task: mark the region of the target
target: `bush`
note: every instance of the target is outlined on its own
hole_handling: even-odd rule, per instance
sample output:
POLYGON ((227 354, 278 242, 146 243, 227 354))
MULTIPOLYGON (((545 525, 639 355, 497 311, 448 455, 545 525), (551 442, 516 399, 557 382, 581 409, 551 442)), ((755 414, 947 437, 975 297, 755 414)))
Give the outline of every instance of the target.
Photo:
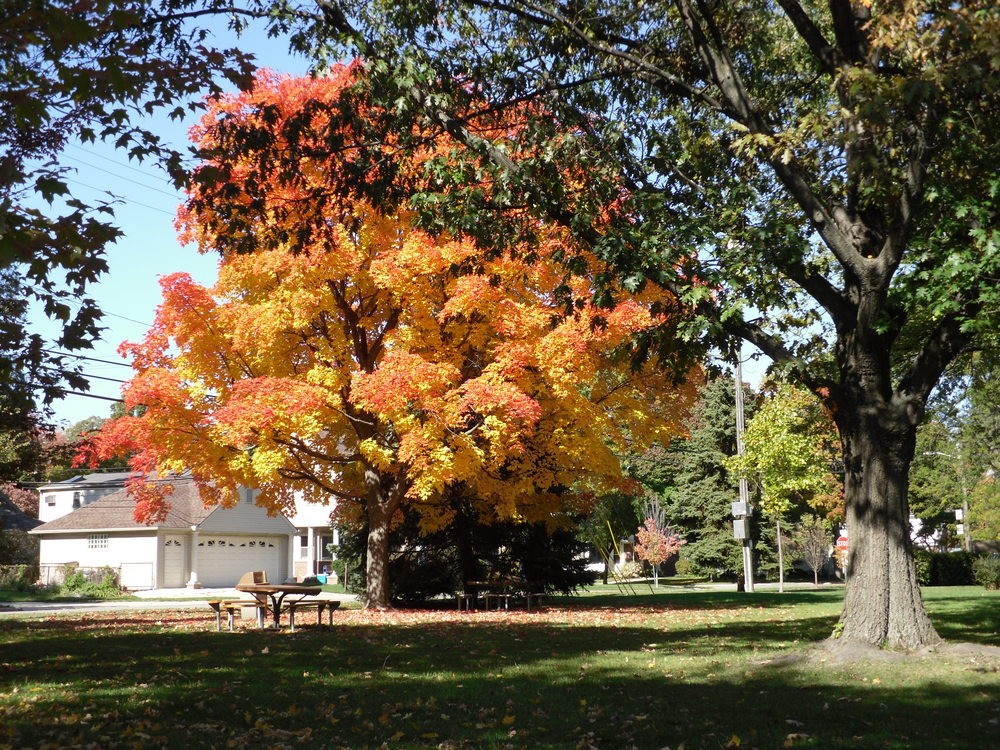
POLYGON ((621 565, 617 570, 618 577, 628 579, 641 577, 643 573, 643 564, 637 561, 630 561, 621 565))
POLYGON ((983 556, 975 559, 972 564, 972 568, 975 581, 989 590, 996 590, 1000 589, 1000 555, 994 554, 995 555, 983 556))
POLYGON ((37 564, 39 557, 39 540, 35 537, 30 536, 27 532, 19 530, 8 530, 0 529, 0 565, 28 565, 37 564))
POLYGON ((31 587, 38 578, 39 574, 38 566, 31 564, 18 564, 14 565, 0 565, 0 588, 10 588, 21 591, 31 587))
POLYGON ((973 571, 974 556, 965 552, 932 552, 927 550, 917 549, 914 553, 918 583, 925 586, 951 586, 970 585, 974 584, 973 571))
POLYGON ((675 575, 680 576, 691 576, 696 574, 695 566, 692 562, 682 556, 675 562, 675 575))
POLYGON ((68 570, 61 587, 61 592, 83 597, 103 599, 119 597, 122 593, 117 572, 111 568, 105 567, 96 571, 96 575, 102 576, 99 581, 91 580, 89 576, 78 569, 68 570))

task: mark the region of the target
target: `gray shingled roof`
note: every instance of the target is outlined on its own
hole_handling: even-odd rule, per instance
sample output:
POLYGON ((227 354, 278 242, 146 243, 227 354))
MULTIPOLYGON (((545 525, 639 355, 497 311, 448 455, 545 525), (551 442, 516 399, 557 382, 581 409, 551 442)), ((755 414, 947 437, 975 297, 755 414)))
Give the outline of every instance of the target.
POLYGON ((112 529, 175 528, 188 528, 201 523, 215 508, 205 508, 194 482, 190 480, 178 480, 173 483, 175 490, 167 500, 171 507, 165 520, 152 526, 136 522, 132 516, 137 502, 123 488, 90 503, 66 515, 37 527, 34 533, 112 529))
POLYGON ((14 502, 4 495, 0 493, 0 530, 11 530, 26 531, 38 527, 41 523, 39 520, 28 515, 21 511, 14 502))

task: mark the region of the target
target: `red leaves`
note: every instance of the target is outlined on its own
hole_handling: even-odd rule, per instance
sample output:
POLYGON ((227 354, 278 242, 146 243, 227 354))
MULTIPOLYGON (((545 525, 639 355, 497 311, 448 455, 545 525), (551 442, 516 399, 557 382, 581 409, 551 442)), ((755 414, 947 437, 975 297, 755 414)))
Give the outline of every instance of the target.
POLYGON ((140 476, 133 476, 128 479, 125 484, 129 494, 136 499, 136 506, 133 512, 133 516, 136 522, 152 525, 162 522, 166 517, 170 509, 167 499, 174 491, 173 485, 165 482, 151 482, 140 476))
POLYGON ((654 518, 647 518, 636 534, 637 540, 635 547, 636 554, 642 559, 653 565, 657 565, 665 561, 673 554, 678 551, 681 546, 686 543, 684 539, 668 529, 660 528, 654 518))

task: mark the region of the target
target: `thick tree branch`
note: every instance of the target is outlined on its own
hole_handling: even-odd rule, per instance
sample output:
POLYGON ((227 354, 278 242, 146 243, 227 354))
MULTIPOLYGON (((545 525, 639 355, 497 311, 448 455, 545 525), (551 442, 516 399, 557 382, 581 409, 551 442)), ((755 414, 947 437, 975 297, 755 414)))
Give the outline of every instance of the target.
POLYGON ((838 70, 845 65, 846 61, 838 49, 828 42, 821 31, 803 9, 797 0, 778 0, 780 5, 800 36, 806 43, 816 58, 820 62, 824 72, 831 76, 835 76, 838 70))
POLYGON ((976 316, 982 308, 981 302, 977 301, 965 305, 961 310, 944 317, 930 334, 922 350, 900 382, 898 392, 925 403, 930 394, 948 365, 964 350, 968 347, 972 339, 972 335, 962 330, 965 321, 976 316))

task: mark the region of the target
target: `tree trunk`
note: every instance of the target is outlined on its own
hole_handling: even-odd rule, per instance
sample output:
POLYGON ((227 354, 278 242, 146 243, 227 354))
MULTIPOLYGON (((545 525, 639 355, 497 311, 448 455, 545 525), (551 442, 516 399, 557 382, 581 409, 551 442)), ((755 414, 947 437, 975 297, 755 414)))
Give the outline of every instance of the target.
POLYGON ((779 593, 784 593, 784 574, 783 569, 784 565, 783 560, 783 543, 780 523, 780 519, 776 519, 777 549, 778 547, 778 563, 779 585, 779 593))
POLYGON ((369 526, 367 544, 366 567, 365 608, 383 610, 391 608, 389 579, 390 527, 389 521, 391 514, 384 513, 384 508, 377 506, 368 508, 369 526))
POLYGON ((370 466, 365 468, 366 506, 368 525, 368 535, 366 552, 365 608, 382 610, 391 608, 391 596, 389 571, 391 522, 394 513, 399 506, 403 489, 395 475, 383 475, 370 466))
POLYGON ((911 545, 907 496, 909 467, 915 444, 916 419, 902 407, 864 408, 842 409, 837 416, 844 448, 846 520, 851 541, 846 596, 841 618, 843 639, 886 648, 910 650, 940 642, 923 605, 917 580, 911 545))

